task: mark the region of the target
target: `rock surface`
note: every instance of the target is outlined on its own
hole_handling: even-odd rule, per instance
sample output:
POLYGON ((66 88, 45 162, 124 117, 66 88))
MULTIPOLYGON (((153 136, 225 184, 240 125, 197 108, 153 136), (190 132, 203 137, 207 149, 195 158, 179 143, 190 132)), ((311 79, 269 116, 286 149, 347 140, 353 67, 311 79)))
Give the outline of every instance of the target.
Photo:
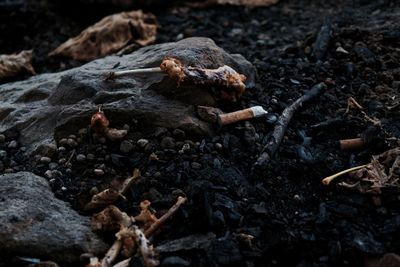
POLYGON ((11 132, 16 130, 21 133, 20 141, 30 152, 42 145, 47 145, 57 139, 88 125, 92 114, 100 104, 113 125, 122 125, 133 118, 150 126, 160 126, 173 129, 178 128, 188 133, 200 135, 210 134, 212 130, 210 125, 196 118, 193 105, 214 105, 214 99, 206 90, 192 87, 188 88, 181 87, 177 88, 175 83, 162 74, 142 75, 122 77, 112 81, 104 81, 107 72, 112 71, 159 66, 164 56, 170 56, 178 58, 186 65, 208 68, 216 68, 226 64, 247 76, 247 86, 254 84, 255 71, 253 66, 239 54, 230 55, 220 48, 209 38, 188 38, 175 43, 167 43, 145 47, 131 54, 122 56, 110 56, 102 59, 96 60, 77 68, 58 73, 37 75, 27 80, 0 85, 0 119, 2 123, 0 127, 0 132, 11 132))
POLYGON ((79 255, 86 252, 97 254, 104 253, 107 247, 92 231, 90 227, 90 218, 81 216, 73 210, 64 202, 55 198, 46 180, 29 172, 20 172, 13 174, 5 174, 0 176, 0 255, 12 255, 37 257, 43 259, 51 259, 66 262, 73 262, 79 260, 79 255))

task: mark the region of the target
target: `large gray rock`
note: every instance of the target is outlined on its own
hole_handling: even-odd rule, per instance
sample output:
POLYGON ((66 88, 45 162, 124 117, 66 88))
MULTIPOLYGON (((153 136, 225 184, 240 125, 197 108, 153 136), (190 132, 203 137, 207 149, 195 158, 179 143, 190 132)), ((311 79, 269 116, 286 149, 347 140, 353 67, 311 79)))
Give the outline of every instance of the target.
POLYGON ((0 132, 4 132, 17 130, 21 133, 20 142, 31 151, 41 144, 48 142, 77 130, 88 125, 92 114, 100 104, 113 125, 128 123, 134 118, 150 126, 160 126, 170 128, 179 128, 191 134, 204 135, 212 133, 210 125, 196 118, 193 105, 214 105, 214 99, 207 90, 192 87, 188 88, 176 88, 175 83, 161 74, 121 77, 113 81, 104 81, 104 74, 108 71, 159 66, 162 60, 166 56, 176 57, 188 65, 209 68, 216 68, 224 65, 228 65, 247 76, 247 86, 254 83, 254 67, 240 55, 231 55, 220 48, 209 38, 188 38, 175 43, 167 43, 145 47, 131 54, 122 56, 111 56, 96 60, 77 68, 58 73, 37 75, 27 80, 0 85, 0 132))
POLYGON ((43 259, 51 259, 61 262, 73 262, 78 261, 81 253, 90 252, 96 254, 103 254, 107 247, 92 231, 90 227, 90 218, 81 216, 64 202, 55 198, 46 180, 29 172, 21 172, 13 174, 5 174, 0 176, 0 255, 12 255, 37 257, 43 259))

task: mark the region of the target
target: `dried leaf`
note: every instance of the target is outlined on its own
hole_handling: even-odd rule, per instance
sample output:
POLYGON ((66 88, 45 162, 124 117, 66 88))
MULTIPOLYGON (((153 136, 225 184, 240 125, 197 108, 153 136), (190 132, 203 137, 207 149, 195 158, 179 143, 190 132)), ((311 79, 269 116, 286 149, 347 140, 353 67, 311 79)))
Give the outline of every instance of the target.
POLYGON ((112 205, 106 207, 102 212, 95 214, 92 216, 91 225, 93 230, 110 231, 112 231, 120 229, 121 225, 127 227, 132 223, 132 219, 124 212, 120 211, 116 206, 112 205))
POLYGON ((0 55, 0 80, 26 74, 36 74, 32 65, 32 50, 24 50, 18 54, 4 55, 0 55))
POLYGON ((156 19, 154 15, 150 13, 144 13, 140 10, 136 11, 124 12, 107 16, 100 21, 84 30, 77 36, 68 40, 49 54, 49 56, 59 56, 68 57, 76 60, 87 61, 106 56, 119 50, 125 46, 130 42, 133 41, 139 45, 144 46, 155 42, 157 28, 156 19))
POLYGON ((372 157, 371 163, 360 169, 355 171, 351 172, 349 176, 351 180, 339 183, 339 185, 345 187, 353 189, 362 193, 372 194, 377 195, 381 194, 381 189, 387 187, 392 187, 400 189, 400 147, 398 147, 387 151, 379 155, 372 157))

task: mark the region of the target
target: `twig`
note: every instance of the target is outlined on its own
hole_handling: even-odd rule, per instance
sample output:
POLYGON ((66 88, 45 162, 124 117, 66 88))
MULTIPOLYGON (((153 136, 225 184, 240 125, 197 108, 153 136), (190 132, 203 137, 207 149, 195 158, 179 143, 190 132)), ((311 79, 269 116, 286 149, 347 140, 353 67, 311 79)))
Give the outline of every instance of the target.
POLYGON ((331 181, 340 176, 350 172, 364 168, 370 165, 371 164, 365 164, 367 165, 363 165, 347 169, 335 174, 330 176, 323 179, 322 182, 325 185, 329 185, 331 181))
POLYGON ((146 228, 145 235, 146 237, 150 237, 163 223, 175 213, 182 204, 186 202, 187 199, 188 198, 179 196, 176 203, 161 217, 155 222, 147 229, 146 228))
POLYGON ((264 167, 274 155, 279 147, 282 141, 287 128, 294 114, 308 102, 309 102, 324 92, 327 86, 323 83, 319 83, 311 88, 311 89, 284 110, 278 120, 273 132, 270 140, 264 148, 261 154, 258 158, 253 167, 264 167))
POLYGON ((107 73, 106 76, 105 80, 110 80, 119 77, 133 75, 140 74, 159 73, 166 73, 159 67, 154 67, 150 68, 146 68, 129 70, 124 70, 120 71, 112 72, 107 73))

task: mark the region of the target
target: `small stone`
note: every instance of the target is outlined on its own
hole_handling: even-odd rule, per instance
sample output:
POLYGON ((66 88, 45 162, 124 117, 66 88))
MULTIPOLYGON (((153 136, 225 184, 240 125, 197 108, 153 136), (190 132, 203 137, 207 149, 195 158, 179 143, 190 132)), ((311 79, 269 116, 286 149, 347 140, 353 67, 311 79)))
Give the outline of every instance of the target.
POLYGON ((101 169, 94 169, 94 173, 96 176, 100 176, 104 175, 104 171, 101 169))
POLYGON ((62 138, 59 142, 58 145, 60 146, 64 146, 68 145, 68 140, 66 138, 62 138))
POLYGON ((8 168, 3 171, 6 173, 13 173, 13 169, 12 168, 8 168))
POLYGON ((186 136, 185 132, 183 130, 179 129, 175 129, 173 132, 173 135, 175 139, 180 140, 184 140, 186 136))
POLYGON ((7 156, 7 152, 4 150, 0 150, 0 159, 5 159, 7 156))
POLYGON ((175 141, 175 139, 171 137, 164 137, 161 142, 160 145, 162 148, 167 149, 174 149, 176 144, 175 141))
POLYGON ((124 124, 122 128, 123 129, 127 131, 128 133, 130 129, 130 126, 127 124, 124 124))
POLYGON ((192 168, 195 169, 201 169, 202 167, 202 165, 200 163, 196 162, 192 162, 191 165, 192 168))
POLYGON ((95 160, 95 155, 90 153, 88 154, 87 155, 87 160, 91 161, 95 160))
POLYGON ((51 170, 47 170, 44 174, 48 179, 49 177, 49 179, 53 177, 53 174, 51 170))
POLYGON ((143 148, 150 142, 146 139, 140 139, 137 141, 137 145, 141 148, 143 148))
POLYGON ((0 143, 1 143, 5 142, 6 138, 4 134, 0 134, 0 143))
POLYGON ((40 154, 47 157, 52 157, 57 151, 57 146, 54 144, 45 144, 40 147, 40 154))
POLYGON ((223 147, 221 143, 216 143, 215 145, 215 149, 218 150, 222 150, 223 147))
POLYGON ((349 54, 349 52, 342 47, 340 45, 338 48, 337 46, 336 52, 345 54, 349 54))
POLYGON ((68 189, 64 186, 62 187, 61 188, 62 191, 66 191, 68 189))
POLYGON ((18 144, 17 141, 13 140, 9 143, 8 148, 17 148, 18 144))
POLYGON ((92 187, 89 192, 90 195, 95 195, 99 193, 99 189, 96 187, 92 187))
POLYGON ((79 162, 82 162, 86 160, 86 156, 83 154, 79 154, 76 156, 76 160, 79 162))
POLYGON ((157 138, 161 138, 165 136, 169 136, 171 134, 167 131, 169 130, 163 127, 157 127, 155 130, 154 136, 157 138))
POLYGON ((49 163, 49 168, 50 170, 54 170, 57 169, 58 165, 58 164, 54 162, 50 162, 52 163, 49 163))
POLYGON ((86 135, 88 133, 88 129, 86 128, 81 128, 78 132, 79 135, 86 135))
POLYGON ((125 140, 121 142, 120 147, 120 151, 125 154, 126 154, 130 152, 134 149, 134 146, 129 140, 125 140))
POLYGON ((76 139, 77 138, 76 135, 75 135, 72 134, 67 137, 70 139, 76 139))
POLYGON ((27 148, 23 146, 24 147, 20 147, 20 151, 22 152, 26 152, 27 150, 27 148))
POLYGON ((51 159, 48 157, 44 156, 40 158, 40 162, 43 163, 45 163, 46 164, 51 162, 51 159))
POLYGON ((67 145, 71 147, 72 148, 76 147, 78 144, 74 139, 70 138, 68 139, 67 140, 67 145))
POLYGON ((58 161, 59 164, 64 164, 67 160, 64 158, 60 158, 58 161))
MULTIPOLYGON (((68 168, 64 171, 68 174, 72 173, 72 170, 69 168, 68 168)), ((66 166, 72 166, 72 164, 70 163, 66 166)))

